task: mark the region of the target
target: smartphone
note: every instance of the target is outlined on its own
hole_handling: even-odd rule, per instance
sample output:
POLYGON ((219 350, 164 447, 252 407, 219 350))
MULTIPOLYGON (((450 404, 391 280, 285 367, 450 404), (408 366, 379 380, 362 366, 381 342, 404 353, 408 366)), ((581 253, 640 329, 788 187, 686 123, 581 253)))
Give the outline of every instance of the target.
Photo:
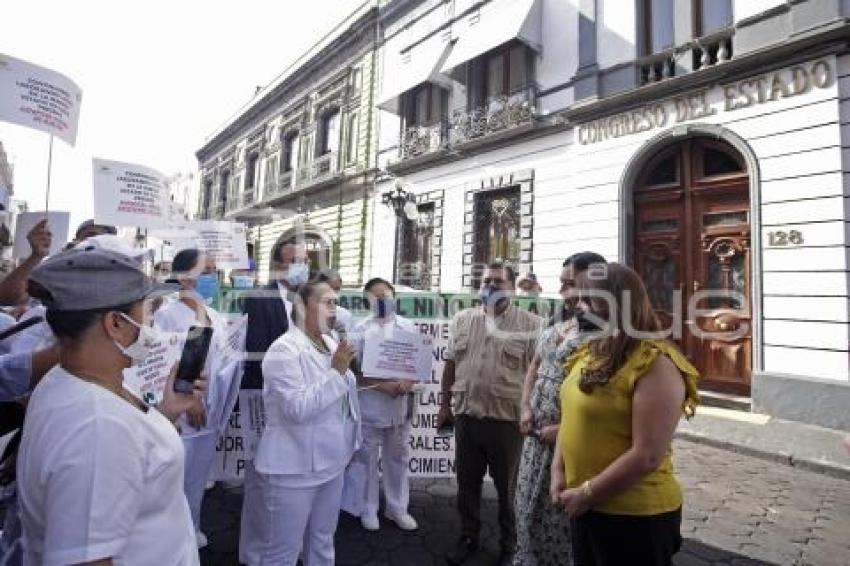
POLYGON ((204 366, 208 353, 213 332, 212 327, 201 327, 191 326, 188 331, 173 385, 173 391, 180 393, 190 393, 194 391, 194 381, 199 378, 204 366))

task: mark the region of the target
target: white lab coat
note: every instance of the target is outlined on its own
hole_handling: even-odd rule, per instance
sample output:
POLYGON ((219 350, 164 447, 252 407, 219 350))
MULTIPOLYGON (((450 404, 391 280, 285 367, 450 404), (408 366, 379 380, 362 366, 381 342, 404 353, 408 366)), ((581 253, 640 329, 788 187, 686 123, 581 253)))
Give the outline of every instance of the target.
POLYGON ((263 493, 262 522, 265 540, 259 563, 295 565, 302 550, 306 566, 330 565, 334 563, 333 538, 341 502, 344 470, 360 443, 360 422, 355 376, 348 370, 343 377, 331 365, 331 357, 338 344, 330 336, 322 336, 330 353, 321 353, 300 329, 293 326, 270 347, 263 361, 263 398, 266 417, 265 427, 254 457, 254 465, 263 493))
MULTIPOLYGON (((379 476, 382 476, 387 514, 402 515, 407 513, 409 501, 408 442, 410 435, 412 412, 411 403, 413 394, 394 397, 373 389, 360 389, 359 400, 362 416, 363 444, 355 454, 346 472, 343 499, 343 510, 356 516, 377 515, 379 506, 379 476), (379 471, 379 456, 382 462, 383 475, 379 471)), ((383 322, 373 317, 368 318, 356 325, 351 335, 361 365, 366 334, 370 331, 375 332, 390 325, 409 332, 416 332, 413 322, 394 314, 392 322, 383 322)))
MULTIPOLYGON (((181 434, 186 454, 184 489, 192 513, 192 517, 196 530, 200 528, 200 511, 205 487, 215 455, 215 446, 233 403, 232 397, 233 383, 237 376, 238 361, 229 359, 225 354, 225 344, 227 333, 225 322, 217 312, 208 306, 203 306, 213 327, 213 338, 204 368, 208 383, 204 401, 207 421, 206 426, 200 429, 191 428, 183 415, 180 421, 181 434)), ((164 332, 186 332, 190 327, 198 324, 195 312, 179 299, 166 301, 154 314, 154 325, 164 332)))

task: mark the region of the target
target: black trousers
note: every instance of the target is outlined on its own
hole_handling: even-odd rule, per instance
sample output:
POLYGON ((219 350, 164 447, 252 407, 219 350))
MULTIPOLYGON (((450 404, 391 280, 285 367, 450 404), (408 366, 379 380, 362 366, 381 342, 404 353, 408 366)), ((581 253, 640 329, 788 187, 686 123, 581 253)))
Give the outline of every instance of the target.
POLYGON ((487 471, 493 479, 498 496, 500 543, 504 550, 513 551, 516 540, 514 501, 517 471, 521 453, 522 439, 517 422, 492 419, 481 419, 458 414, 455 425, 456 447, 456 467, 458 486, 457 504, 461 519, 462 535, 478 541, 481 523, 480 510, 483 477, 487 471))
POLYGON ((681 549, 682 539, 680 534, 681 508, 672 512, 649 516, 635 516, 613 515, 590 511, 571 522, 574 566, 671 566, 672 556, 681 549))

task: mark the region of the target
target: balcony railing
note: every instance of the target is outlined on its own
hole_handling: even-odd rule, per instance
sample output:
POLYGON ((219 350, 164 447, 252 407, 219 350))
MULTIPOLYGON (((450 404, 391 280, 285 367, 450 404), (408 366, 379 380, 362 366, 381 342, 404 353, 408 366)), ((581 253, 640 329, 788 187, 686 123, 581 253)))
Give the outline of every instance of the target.
POLYGON ((733 32, 730 28, 717 33, 699 39, 675 49, 670 49, 644 57, 638 60, 640 86, 656 83, 673 77, 688 71, 675 63, 679 55, 690 51, 692 59, 691 69, 695 71, 721 64, 732 59, 733 53, 733 32))
POLYGON ((726 31, 698 40, 692 50, 693 54, 693 69, 697 70, 724 63, 732 59, 733 53, 733 39, 731 29, 726 31))
POLYGON ((247 207, 252 205, 255 200, 255 190, 252 186, 252 188, 247 189, 243 192, 241 201, 243 207, 247 207))
POLYGON ((535 115, 534 90, 529 88, 517 92, 509 96, 504 95, 498 98, 490 100, 486 107, 473 109, 469 111, 457 110, 452 116, 450 137, 452 144, 460 144, 497 133, 533 124, 535 115))
POLYGON ((333 151, 317 157, 310 163, 298 170, 297 179, 297 185, 300 187, 317 183, 332 178, 338 171, 339 152, 333 151))
POLYGON ((448 136, 447 137, 448 125, 445 121, 427 126, 421 126, 417 125, 409 127, 402 133, 400 148, 400 156, 402 160, 414 158, 434 152, 443 149, 447 146, 448 136))

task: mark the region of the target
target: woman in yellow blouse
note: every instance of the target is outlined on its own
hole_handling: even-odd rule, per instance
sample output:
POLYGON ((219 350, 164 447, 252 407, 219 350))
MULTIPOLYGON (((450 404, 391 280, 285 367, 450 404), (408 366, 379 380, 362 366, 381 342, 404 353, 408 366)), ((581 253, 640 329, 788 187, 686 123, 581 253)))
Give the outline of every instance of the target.
POLYGON ((561 389, 561 421, 551 473, 551 497, 571 518, 575 566, 668 565, 681 545, 680 533, 682 493, 672 467, 671 441, 681 414, 692 415, 698 401, 696 389, 697 371, 673 345, 665 341, 645 288, 638 274, 622 264, 612 263, 582 274, 576 281, 581 299, 579 322, 590 339, 566 361, 566 377, 561 389))

